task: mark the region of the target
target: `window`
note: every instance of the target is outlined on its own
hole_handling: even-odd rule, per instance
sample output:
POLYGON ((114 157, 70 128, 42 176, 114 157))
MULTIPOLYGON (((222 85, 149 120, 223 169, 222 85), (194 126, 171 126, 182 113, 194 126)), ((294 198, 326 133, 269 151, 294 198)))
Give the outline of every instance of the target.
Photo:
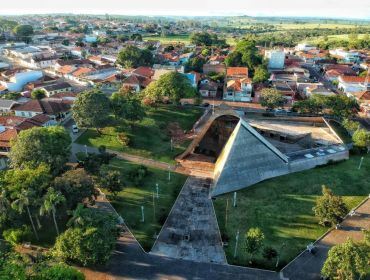
POLYGON ((22 117, 25 117, 25 112, 21 112, 22 117))

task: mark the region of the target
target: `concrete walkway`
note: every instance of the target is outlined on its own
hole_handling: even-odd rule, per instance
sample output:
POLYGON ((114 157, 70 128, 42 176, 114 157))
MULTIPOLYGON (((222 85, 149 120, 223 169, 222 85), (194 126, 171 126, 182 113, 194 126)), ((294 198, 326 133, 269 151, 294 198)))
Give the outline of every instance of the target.
POLYGON ((193 177, 189 177, 182 189, 151 251, 154 254, 181 259, 201 262, 225 264, 227 263, 217 222, 211 199, 209 199, 209 191, 210 183, 203 179, 193 177))
POLYGON ((339 229, 334 229, 329 232, 314 244, 318 251, 314 255, 306 251, 304 252, 282 270, 285 279, 292 279, 309 280, 320 279, 322 267, 327 257, 328 251, 333 246, 345 242, 347 238, 351 238, 354 240, 359 241, 363 239, 362 229, 370 229, 370 199, 367 199, 364 203, 357 208, 353 216, 348 215, 341 224, 339 229))
MULTIPOLYGON (((117 158, 132 162, 138 164, 144 165, 150 167, 168 171, 169 169, 173 172, 179 173, 187 175, 190 173, 185 169, 180 166, 167 163, 139 156, 107 149, 106 151, 109 153, 116 154, 117 158)), ((71 161, 77 161, 75 154, 79 152, 86 153, 99 153, 98 149, 94 147, 82 145, 81 144, 73 143, 72 146, 72 152, 71 161)))

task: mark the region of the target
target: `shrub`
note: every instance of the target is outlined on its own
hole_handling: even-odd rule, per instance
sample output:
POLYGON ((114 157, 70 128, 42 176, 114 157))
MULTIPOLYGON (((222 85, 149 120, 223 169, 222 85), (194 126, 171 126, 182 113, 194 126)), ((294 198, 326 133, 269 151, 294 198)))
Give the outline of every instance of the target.
POLYGON ((129 174, 129 179, 134 183, 137 185, 141 184, 143 180, 149 173, 149 172, 146 166, 141 165, 136 168, 130 171, 129 174))
POLYGON ((31 234, 31 230, 28 226, 24 225, 20 228, 12 228, 5 230, 4 229, 3 235, 4 239, 14 246, 20 244, 25 241, 29 239, 32 233, 31 234))
POLYGON ((129 145, 130 141, 129 137, 126 133, 122 132, 123 133, 119 133, 117 136, 118 141, 125 147, 127 147, 129 145))

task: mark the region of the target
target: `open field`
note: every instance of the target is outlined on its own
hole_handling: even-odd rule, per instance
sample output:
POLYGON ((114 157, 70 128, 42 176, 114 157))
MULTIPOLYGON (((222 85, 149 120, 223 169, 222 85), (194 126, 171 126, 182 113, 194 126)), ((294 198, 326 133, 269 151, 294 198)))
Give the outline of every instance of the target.
MULTIPOLYGON (((331 35, 327 36, 329 42, 342 40, 344 41, 348 41, 349 39, 349 34, 341 34, 339 35, 331 35)), ((310 43, 315 44, 324 40, 324 36, 320 36, 318 37, 313 37, 306 40, 304 41, 310 43)), ((366 35, 367 34, 358 34, 358 39, 363 39, 366 35)))
POLYGON ((87 131, 77 139, 77 143, 97 147, 104 145, 108 149, 119 151, 154 159, 169 163, 174 163, 174 157, 185 150, 187 146, 188 140, 181 143, 175 143, 171 151, 171 137, 168 130, 169 124, 177 123, 182 130, 190 130, 194 124, 202 114, 202 110, 195 108, 187 108, 168 105, 169 106, 160 106, 157 108, 150 108, 146 111, 147 115, 143 120, 134 125, 132 129, 126 123, 122 122, 112 127, 107 127, 103 129, 103 134, 99 135, 96 131, 91 129, 87 131), (130 139, 130 143, 128 147, 123 147, 121 143, 117 140, 117 135, 122 132, 126 132, 130 139))
POLYGON ((188 34, 184 34, 186 35, 168 35, 163 37, 158 35, 156 36, 145 36, 144 35, 143 40, 151 40, 160 41, 160 42, 165 44, 170 43, 179 43, 190 44, 190 35, 188 34))
MULTIPOLYGON (((284 266, 301 252, 307 245, 325 233, 329 229, 319 225, 317 220, 312 211, 316 199, 321 193, 321 186, 325 185, 331 188, 336 195, 342 196, 349 210, 359 204, 370 193, 370 179, 369 175, 370 165, 370 155, 366 155, 361 170, 357 170, 361 156, 353 156, 347 161, 284 176, 265 181, 237 193, 237 208, 232 208, 232 194, 223 195, 217 198, 214 203, 222 236, 229 238, 229 245, 225 249, 229 264, 248 265, 249 259, 244 249, 244 235, 249 228, 258 227, 265 233, 265 245, 274 247, 281 255, 279 268, 284 266), (233 257, 235 245, 235 238, 237 230, 240 230, 240 236, 237 257, 233 257), (226 207, 228 201, 227 224, 226 221, 226 207)), ((268 261, 257 255, 254 265, 263 268, 274 269, 276 260, 268 261)))
POLYGON ((148 168, 149 172, 140 185, 131 182, 128 176, 129 171, 138 168, 136 164, 130 163, 122 160, 112 159, 110 166, 121 172, 124 179, 125 188, 118 194, 117 198, 113 198, 106 190, 104 190, 112 204, 118 213, 124 218, 125 222, 136 238, 141 244, 145 250, 149 251, 155 240, 153 235, 158 234, 167 217, 178 194, 186 179, 186 176, 174 173, 171 173, 171 181, 168 180, 168 172, 152 168, 148 168), (141 223, 141 206, 144 206, 145 221, 141 223), (159 198, 156 198, 156 182, 159 186, 159 198), (153 193, 154 195, 154 206, 153 203, 153 193))

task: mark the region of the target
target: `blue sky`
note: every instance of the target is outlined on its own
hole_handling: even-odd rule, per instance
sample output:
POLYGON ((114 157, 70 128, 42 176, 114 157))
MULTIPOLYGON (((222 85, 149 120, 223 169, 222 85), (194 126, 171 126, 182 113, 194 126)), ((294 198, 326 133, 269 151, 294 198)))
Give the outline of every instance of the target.
POLYGON ((94 0, 0 0, 0 14, 52 13, 64 12, 75 13, 103 14, 107 13, 116 14, 120 14, 161 15, 239 15, 243 14, 255 16, 303 16, 324 17, 347 18, 363 18, 370 19, 370 0, 311 0, 307 1, 293 0, 184 0, 94 0))

